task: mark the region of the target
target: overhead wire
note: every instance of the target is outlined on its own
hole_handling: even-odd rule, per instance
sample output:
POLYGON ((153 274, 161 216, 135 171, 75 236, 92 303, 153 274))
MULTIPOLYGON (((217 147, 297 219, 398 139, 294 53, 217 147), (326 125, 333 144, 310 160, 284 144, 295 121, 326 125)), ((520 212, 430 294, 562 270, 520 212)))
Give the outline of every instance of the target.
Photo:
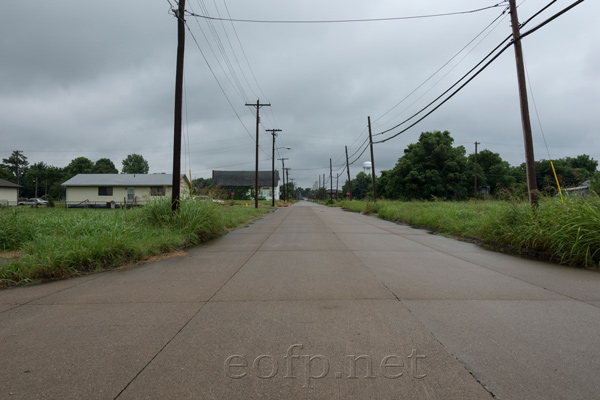
MULTIPOLYGON (((505 46, 497 53, 470 78, 449 96, 438 105, 414 123, 397 133, 385 139, 373 143, 384 143, 413 127, 435 111, 448 101, 468 84, 484 70, 494 61, 507 49, 514 44, 514 38, 511 42, 505 46)), ((569 6, 554 15, 535 27, 520 35, 519 40, 539 29, 584 1, 585 0, 578 0, 569 6)), ((504 43, 508 39, 505 39, 490 53, 471 70, 451 87, 427 106, 426 108, 430 106, 446 94, 467 76, 484 61, 504 43)), ((386 133, 398 127, 409 120, 425 110, 423 109, 404 122, 380 134, 386 133)), ((532 20, 532 17, 523 24, 521 26, 532 20)), ((548 8, 548 4, 544 9, 548 8)), ((511 34, 508 38, 512 37, 511 34)), ((539 11, 536 15, 539 15, 539 11)))
POLYGON ((272 24, 320 24, 343 23, 381 22, 390 21, 420 19, 440 17, 462 15, 475 13, 502 6, 503 1, 494 5, 471 10, 445 13, 431 14, 411 16, 391 17, 380 18, 358 19, 323 20, 264 20, 242 19, 226 19, 211 17, 208 15, 202 15, 191 13, 189 14, 192 16, 209 20, 222 20, 235 22, 272 24))
MULTIPOLYGON (((507 8, 480 32, 472 39, 462 48, 440 67, 424 81, 406 96, 378 118, 374 119, 373 123, 377 122, 386 115, 405 101, 418 90, 422 87, 464 51, 476 40, 484 33, 505 14, 508 8, 507 8)), ((471 53, 477 46, 476 45, 467 55, 471 53)), ((490 34, 488 33, 484 38, 490 34)), ((477 44, 481 43, 481 41, 477 44)))

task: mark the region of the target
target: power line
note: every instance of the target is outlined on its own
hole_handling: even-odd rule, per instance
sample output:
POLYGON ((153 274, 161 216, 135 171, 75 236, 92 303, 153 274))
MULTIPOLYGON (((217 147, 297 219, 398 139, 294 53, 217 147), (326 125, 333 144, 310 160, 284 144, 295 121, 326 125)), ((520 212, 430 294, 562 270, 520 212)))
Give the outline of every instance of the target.
POLYGON ((379 22, 389 21, 406 20, 431 18, 440 17, 462 15, 475 13, 502 6, 503 1, 494 5, 472 10, 453 12, 447 13, 431 14, 412 16, 391 17, 383 18, 359 19, 322 20, 264 20, 242 19, 227 19, 211 17, 207 15, 200 15, 192 12, 188 12, 188 15, 209 20, 216 20, 247 23, 292 24, 320 24, 343 23, 379 22))
MULTIPOLYGON (((514 44, 514 40, 505 46, 470 78, 449 96, 438 105, 418 120, 406 128, 387 138, 373 143, 383 143, 405 132, 426 118, 448 101, 468 84, 502 54, 507 49, 514 44)), ((398 127, 416 116, 434 103, 446 94, 468 75, 500 47, 509 38, 513 36, 511 35, 502 42, 490 53, 472 69, 446 91, 427 106, 411 117, 395 127, 381 133, 380 134, 386 133, 398 127)), ((569 6, 554 15, 530 30, 520 35, 519 40, 528 35, 536 31, 561 15, 565 13, 584 1, 585 0, 578 0, 569 6)), ((532 19, 530 18, 527 22, 528 22, 532 19)), ((549 5, 544 8, 545 10, 549 5)))
MULTIPOLYGON (((418 86, 411 92, 382 115, 373 121, 374 123, 378 121, 393 110, 405 101, 418 90, 422 87, 457 57, 475 41, 479 37, 493 25, 499 19, 506 14, 507 9, 506 9, 489 24, 460 50, 439 68, 422 83, 418 86)), ((485 37, 466 54, 459 62, 459 63, 463 61, 466 56, 472 52, 489 34, 485 36, 485 37)), ((423 94, 419 99, 429 92, 433 87, 423 94)), ((457 63, 448 73, 454 69, 459 64, 457 63)), ((395 116, 397 116, 407 110, 405 109, 395 116)), ((438 81, 434 86, 440 82, 438 81)), ((444 77, 448 75, 446 74, 444 77)))

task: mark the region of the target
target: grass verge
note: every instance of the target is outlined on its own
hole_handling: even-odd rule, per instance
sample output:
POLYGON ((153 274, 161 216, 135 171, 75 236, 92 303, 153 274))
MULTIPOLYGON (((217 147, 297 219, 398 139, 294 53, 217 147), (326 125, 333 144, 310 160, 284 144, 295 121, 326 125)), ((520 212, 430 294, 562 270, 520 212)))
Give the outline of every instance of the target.
POLYGON ((245 224, 269 212, 272 208, 236 207, 223 206, 210 202, 186 200, 181 202, 180 212, 172 214, 170 199, 150 203, 143 208, 114 210, 68 210, 57 208, 25 208, 0 210, 0 255, 4 260, 0 264, 0 287, 32 284, 53 279, 66 278, 100 270, 117 267, 127 263, 137 262, 151 257, 205 241, 245 224))
POLYGON ((342 201, 332 204, 353 211, 374 214, 381 218, 430 229, 451 235, 477 241, 496 249, 508 250, 513 253, 547 259, 565 264, 590 268, 598 268, 600 261, 600 199, 596 197, 583 198, 566 198, 564 203, 554 198, 546 198, 541 200, 537 208, 532 208, 528 203, 503 201, 435 202, 412 202, 378 201, 377 203, 356 201, 342 201))

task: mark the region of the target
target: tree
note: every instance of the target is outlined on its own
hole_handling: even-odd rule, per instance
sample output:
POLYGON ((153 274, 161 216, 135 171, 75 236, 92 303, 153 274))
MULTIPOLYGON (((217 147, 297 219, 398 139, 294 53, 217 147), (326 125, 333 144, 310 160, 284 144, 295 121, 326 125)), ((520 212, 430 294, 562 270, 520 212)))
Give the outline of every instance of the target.
POLYGON ((404 151, 404 156, 399 159, 397 164, 391 172, 385 192, 389 197, 404 199, 423 199, 442 198, 465 199, 471 191, 473 181, 469 181, 466 172, 467 164, 466 151, 464 146, 452 147, 453 139, 448 131, 436 131, 432 132, 423 132, 420 137, 418 143, 410 144, 404 151))
POLYGON ((91 174, 94 167, 94 163, 86 157, 77 157, 70 162, 64 169, 65 173, 65 181, 79 174, 91 174))
POLYGON ((1 166, 9 172, 8 180, 14 183, 20 182, 26 173, 28 168, 29 164, 26 157, 21 152, 13 151, 10 157, 2 159, 3 165, 1 166), (17 169, 18 171, 18 180, 17 177, 17 169))
POLYGON ((588 172, 590 176, 596 172, 598 165, 598 161, 593 159, 588 155, 584 154, 578 156, 574 158, 570 157, 567 157, 564 159, 566 164, 575 169, 582 169, 588 172))
POLYGON ((37 182, 37 197, 57 200, 63 198, 65 193, 65 188, 61 186, 65 179, 65 173, 63 169, 45 164, 43 161, 30 166, 23 180, 23 184, 24 188, 22 193, 24 197, 34 197, 36 192, 35 188, 37 182))
POLYGON ((10 172, 7 168, 2 165, 0 165, 0 179, 9 180, 11 176, 11 174, 10 172))
POLYGON ((129 154, 122 162, 122 173, 127 174, 147 174, 149 170, 149 165, 147 161, 141 155, 135 154, 129 154))
POLYGON ((94 165, 92 169, 92 173, 99 174, 118 174, 118 170, 114 164, 110 159, 106 158, 102 158, 98 160, 97 160, 94 165))
MULTIPOLYGON (((516 178, 511 173, 511 168, 509 162, 503 161, 499 154, 486 149, 485 149, 477 153, 478 181, 478 187, 480 188, 486 186, 490 186, 490 195, 496 195, 500 190, 514 186, 516 182, 516 178)), ((471 154, 468 158, 469 168, 474 168, 475 159, 475 155, 471 154)), ((472 176, 474 180, 474 172, 472 176)))

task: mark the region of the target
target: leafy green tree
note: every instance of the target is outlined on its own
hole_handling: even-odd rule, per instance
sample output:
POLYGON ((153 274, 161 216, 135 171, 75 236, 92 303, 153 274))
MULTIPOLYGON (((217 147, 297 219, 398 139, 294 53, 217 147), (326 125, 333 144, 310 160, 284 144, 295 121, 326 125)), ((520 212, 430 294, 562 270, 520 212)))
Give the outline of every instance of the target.
POLYGON ((94 163, 86 157, 77 157, 70 162, 64 169, 65 175, 65 181, 79 174, 88 174, 92 173, 94 167, 94 163))
POLYGON ((555 177, 550 160, 541 160, 535 162, 535 168, 538 190, 552 195, 558 192, 556 180, 557 177, 561 187, 573 187, 577 186, 590 177, 592 173, 588 170, 589 166, 585 168, 580 167, 575 168, 571 165, 579 165, 576 163, 572 163, 573 158, 555 159, 552 163, 556 172, 556 178, 555 177))
POLYGON ((282 184, 279 189, 280 199, 283 200, 287 197, 287 199, 292 200, 296 199, 296 189, 294 188, 294 184, 290 182, 289 182, 284 185, 282 184))
POLYGON ((149 170, 149 165, 147 161, 141 155, 135 154, 129 154, 122 162, 122 173, 127 174, 147 174, 149 170))
POLYGON ((102 158, 98 160, 97 160, 94 165, 92 169, 92 173, 99 174, 118 174, 118 170, 114 164, 110 159, 106 158, 102 158))
POLYGON ((435 132, 423 132, 420 137, 418 143, 410 144, 390 174, 389 179, 385 192, 389 197, 404 199, 424 199, 441 198, 464 199, 468 197, 472 185, 466 173, 467 161, 464 146, 452 147, 454 141, 449 132, 433 131, 435 132))
POLYGON ((25 197, 34 197, 36 193, 36 183, 37 185, 37 197, 59 200, 58 199, 64 198, 65 188, 60 185, 67 179, 64 178, 65 174, 64 169, 48 165, 43 162, 39 162, 30 166, 26 175, 25 174, 22 195, 25 197))
POLYGON ((0 165, 0 179, 9 180, 11 176, 11 174, 9 170, 2 165, 0 165))
POLYGON ((197 178, 192 180, 192 184, 195 192, 200 192, 201 189, 207 188, 212 186, 212 182, 213 182, 212 178, 197 178))
MULTIPOLYGON (((505 188, 514 187, 516 183, 516 178, 511 173, 511 168, 508 162, 502 160, 499 154, 486 149, 485 149, 477 153, 478 185, 479 187, 488 186, 490 187, 490 195, 495 195, 501 190, 505 188)), ((475 155, 471 154, 468 158, 469 168, 474 167, 475 159, 475 155)))
POLYGON ((600 196, 600 172, 596 172, 592 175, 591 180, 591 182, 590 189, 600 196))
POLYGON ((6 179, 14 183, 20 183, 27 171, 29 164, 26 157, 20 151, 18 155, 16 151, 13 151, 10 157, 2 159, 3 168, 9 171, 9 175, 6 179), (17 169, 18 171, 18 180, 17 177, 17 169))
POLYGON ((570 157, 566 157, 564 160, 565 163, 572 168, 576 169, 585 170, 590 175, 586 179, 597 171, 598 165, 598 161, 593 159, 588 155, 584 154, 578 156, 574 158, 570 157))
POLYGON ((315 193, 315 199, 322 201, 325 201, 328 197, 328 193, 326 188, 322 187, 321 187, 317 189, 315 193))

